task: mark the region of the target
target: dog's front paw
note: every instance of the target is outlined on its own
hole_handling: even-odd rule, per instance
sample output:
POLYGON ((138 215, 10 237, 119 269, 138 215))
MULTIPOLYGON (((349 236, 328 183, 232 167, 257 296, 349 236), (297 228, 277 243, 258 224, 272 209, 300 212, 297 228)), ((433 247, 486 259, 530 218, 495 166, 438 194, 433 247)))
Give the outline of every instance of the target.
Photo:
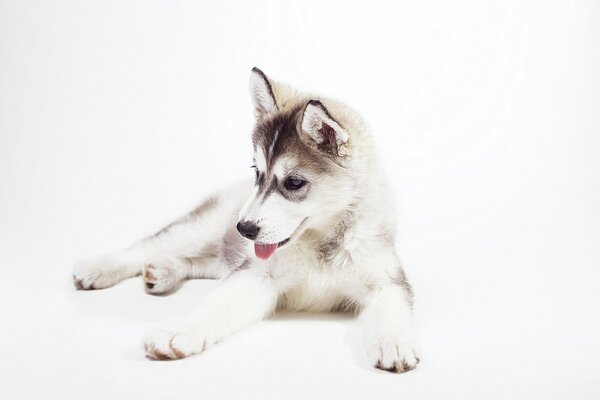
POLYGON ((372 364, 377 368, 391 372, 401 373, 414 369, 420 361, 410 341, 405 341, 395 338, 382 338, 374 340, 368 350, 368 357, 372 364))
POLYGON ((114 266, 114 262, 109 257, 103 256, 99 257, 83 260, 76 263, 73 268, 73 281, 76 288, 83 290, 103 289, 112 286, 117 283, 122 279, 119 269, 114 266))
POLYGON ((186 266, 183 261, 174 258, 172 259, 155 260, 145 265, 143 273, 144 284, 146 292, 150 294, 162 294, 171 291, 185 276, 185 270, 186 266))
POLYGON ((181 359, 192 355, 201 353, 207 348, 208 344, 207 339, 190 332, 178 331, 166 329, 155 329, 148 332, 144 338, 143 343, 147 357, 157 360, 170 360, 181 359))

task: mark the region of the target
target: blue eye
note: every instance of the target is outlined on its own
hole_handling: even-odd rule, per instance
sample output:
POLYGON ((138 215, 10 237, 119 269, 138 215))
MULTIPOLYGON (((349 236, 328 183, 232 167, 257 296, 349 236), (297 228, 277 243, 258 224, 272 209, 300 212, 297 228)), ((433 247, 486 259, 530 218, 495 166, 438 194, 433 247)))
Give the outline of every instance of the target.
POLYGON ((289 177, 285 180, 284 185, 285 189, 292 191, 297 190, 304 186, 307 182, 298 178, 293 177, 289 177))

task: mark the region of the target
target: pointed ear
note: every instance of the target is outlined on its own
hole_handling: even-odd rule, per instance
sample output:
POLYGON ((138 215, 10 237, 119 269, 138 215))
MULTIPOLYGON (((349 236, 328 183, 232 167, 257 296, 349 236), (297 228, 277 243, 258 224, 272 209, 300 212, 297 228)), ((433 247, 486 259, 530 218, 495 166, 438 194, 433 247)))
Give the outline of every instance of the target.
POLYGON ((301 126, 303 132, 316 142, 319 148, 335 156, 344 156, 348 155, 347 144, 349 137, 348 133, 340 126, 338 122, 333 119, 323 104, 317 100, 310 100, 306 106, 303 114, 301 126))
POLYGON ((270 81, 264 73, 258 68, 254 67, 251 72, 250 81, 250 92, 255 111, 255 115, 258 121, 268 114, 269 114, 278 110, 278 109, 270 81))

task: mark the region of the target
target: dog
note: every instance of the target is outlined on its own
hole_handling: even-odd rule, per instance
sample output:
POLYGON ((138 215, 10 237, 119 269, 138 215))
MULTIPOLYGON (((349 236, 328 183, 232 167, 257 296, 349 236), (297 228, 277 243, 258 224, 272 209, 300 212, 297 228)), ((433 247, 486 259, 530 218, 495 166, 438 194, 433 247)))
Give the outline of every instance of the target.
POLYGON ((147 238, 126 249, 76 263, 73 276, 76 289, 104 289, 124 279, 141 275, 149 294, 169 293, 183 279, 198 278, 221 279, 222 283, 206 295, 198 311, 149 331, 142 340, 147 357, 158 360, 182 358, 201 353, 230 334, 279 310, 318 312, 345 312, 357 315, 364 326, 367 356, 375 368, 400 373, 414 369, 419 361, 411 327, 413 294, 395 250, 395 228, 393 206, 385 180, 378 167, 371 136, 363 121, 355 111, 340 102, 318 96, 310 96, 269 78, 258 67, 251 70, 250 89, 256 121, 252 136, 254 177, 208 197, 189 213, 147 238))

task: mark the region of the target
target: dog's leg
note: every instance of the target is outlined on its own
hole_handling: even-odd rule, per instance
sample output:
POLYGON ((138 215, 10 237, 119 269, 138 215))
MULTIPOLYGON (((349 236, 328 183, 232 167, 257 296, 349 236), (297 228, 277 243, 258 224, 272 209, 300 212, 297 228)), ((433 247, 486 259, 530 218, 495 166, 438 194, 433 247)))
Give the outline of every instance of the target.
POLYGON ((112 286, 120 281, 143 273, 144 277, 148 276, 154 283, 152 276, 164 282, 155 289, 152 293, 163 293, 175 286, 179 281, 186 278, 190 275, 192 267, 196 269, 204 264, 201 255, 206 247, 214 246, 213 241, 218 241, 222 233, 219 229, 211 228, 211 224, 207 221, 211 215, 197 216, 188 220, 184 218, 173 223, 156 234, 137 243, 127 249, 81 261, 75 265, 73 275, 75 286, 79 289, 100 289, 112 286))
POLYGON ((208 198, 191 212, 149 237, 124 250, 81 261, 75 264, 73 275, 75 286, 79 289, 99 289, 109 287, 124 279, 145 273, 150 265, 157 269, 156 274, 170 277, 163 286, 172 288, 179 280, 190 277, 219 277, 212 270, 202 274, 197 271, 203 266, 217 267, 213 263, 203 262, 213 256, 228 228, 235 225, 236 215, 247 194, 247 185, 237 185, 230 189, 208 198), (172 283, 172 278, 176 278, 176 282, 172 283))
POLYGON ((400 285, 390 283, 371 292, 365 300, 365 304, 360 316, 364 326, 369 360, 377 368, 393 372, 404 372, 415 368, 419 360, 415 352, 411 329, 411 308, 407 290, 400 285))
POLYGON ((203 217, 187 220, 177 221, 154 235, 141 241, 126 249, 101 256, 81 261, 75 264, 73 275, 75 286, 79 289, 100 289, 112 286, 122 280, 142 274, 146 277, 147 269, 156 269, 155 273, 150 271, 150 277, 154 276, 165 280, 165 284, 159 286, 172 288, 175 284, 186 277, 189 265, 185 258, 195 252, 200 252, 210 239, 204 235, 197 233, 203 229, 203 217), (176 282, 170 282, 176 278, 176 282))
POLYGON ((196 312, 148 332, 143 341, 147 356, 154 359, 177 359, 200 353, 221 339, 249 324, 263 319, 272 313, 276 307, 278 294, 272 279, 267 272, 253 269, 247 269, 234 273, 204 298, 200 309, 196 312))

